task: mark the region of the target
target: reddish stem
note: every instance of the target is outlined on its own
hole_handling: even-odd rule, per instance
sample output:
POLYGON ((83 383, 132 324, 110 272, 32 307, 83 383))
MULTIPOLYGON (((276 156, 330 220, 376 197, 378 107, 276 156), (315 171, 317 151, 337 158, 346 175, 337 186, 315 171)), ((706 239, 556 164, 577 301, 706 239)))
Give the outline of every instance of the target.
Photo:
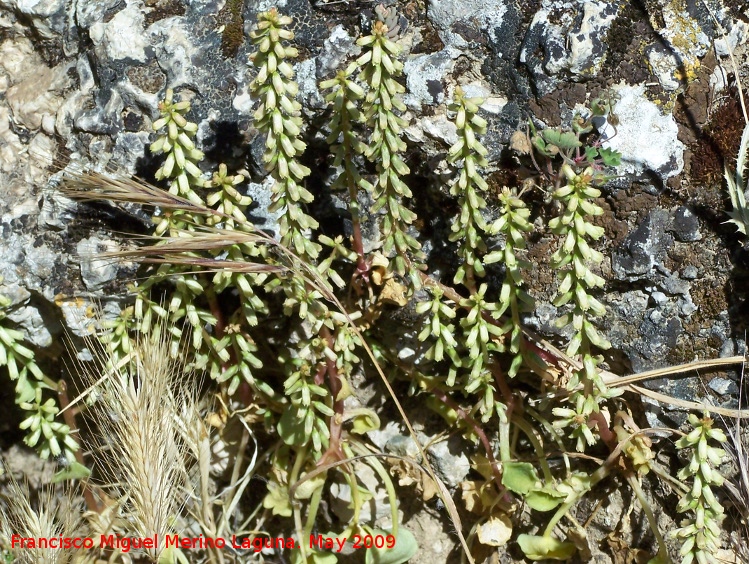
MULTIPOLYGON (((338 399, 342 388, 341 377, 338 371, 335 360, 326 358, 325 366, 323 372, 327 377, 329 390, 333 399, 334 397, 333 407, 334 415, 330 418, 329 425, 329 430, 330 436, 328 448, 318 462, 319 465, 341 460, 346 457, 341 448, 341 441, 344 410, 344 399, 338 399)), ((326 342, 329 349, 333 350, 334 346, 334 339, 329 329, 324 324, 319 333, 326 342)))
POLYGON ((501 481, 501 471, 494 455, 488 438, 483 430, 476 420, 443 391, 438 388, 433 388, 431 391, 444 405, 457 412, 458 416, 471 426, 478 437, 484 448, 491 467, 497 485, 500 490, 503 488, 501 481))
POLYGON ((490 367, 495 381, 507 407, 507 420, 511 419, 513 410, 515 405, 514 396, 507 383, 505 378, 505 374, 497 363, 493 363, 490 367))
POLYGON ((609 428, 603 415, 599 412, 595 412, 589 415, 589 419, 598 429, 599 435, 612 453, 615 450, 618 444, 618 440, 614 432, 609 428))
POLYGON ((215 335, 217 339, 222 339, 225 333, 226 324, 223 312, 218 302, 217 296, 214 290, 209 286, 206 290, 206 295, 211 313, 215 317, 216 321, 214 328, 215 335))

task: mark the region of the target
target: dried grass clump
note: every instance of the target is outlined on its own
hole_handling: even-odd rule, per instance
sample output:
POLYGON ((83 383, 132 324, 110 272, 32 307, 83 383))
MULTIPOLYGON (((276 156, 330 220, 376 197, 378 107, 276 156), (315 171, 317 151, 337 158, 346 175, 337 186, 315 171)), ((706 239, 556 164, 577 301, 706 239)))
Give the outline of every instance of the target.
MULTIPOLYGON (((7 493, 0 498, 0 539, 10 547, 12 537, 38 539, 74 538, 82 527, 82 509, 74 502, 72 493, 69 489, 58 495, 52 486, 46 487, 39 493, 36 503, 32 503, 28 484, 20 484, 7 472, 10 477, 7 493)), ((24 548, 14 551, 17 564, 67 564, 78 560, 79 550, 72 548, 24 548)))
MULTIPOLYGON (((112 367, 106 354, 102 358, 106 371, 103 378, 88 371, 87 376, 90 386, 96 386, 97 402, 94 407, 99 438, 99 447, 95 463, 102 475, 118 495, 121 522, 128 522, 128 534, 140 537, 149 537, 156 534, 162 542, 166 534, 175 534, 175 521, 181 510, 186 490, 185 444, 181 439, 181 420, 178 415, 184 412, 186 393, 177 390, 178 366, 170 359, 168 334, 163 327, 137 342, 132 351, 119 365, 112 367)), ((149 557, 157 560, 163 549, 163 542, 161 547, 149 550, 149 557)))

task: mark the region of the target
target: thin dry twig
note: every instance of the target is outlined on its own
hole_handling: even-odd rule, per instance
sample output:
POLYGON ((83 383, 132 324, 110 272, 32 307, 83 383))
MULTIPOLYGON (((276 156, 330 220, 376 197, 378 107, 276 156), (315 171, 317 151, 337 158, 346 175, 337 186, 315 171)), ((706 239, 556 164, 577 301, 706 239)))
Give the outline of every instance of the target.
MULTIPOLYGON (((650 398, 662 403, 692 410, 703 410, 707 407, 713 412, 721 415, 745 418, 749 418, 749 410, 733 410, 680 399, 635 385, 636 382, 699 370, 706 370, 723 366, 740 364, 746 361, 745 356, 735 356, 726 358, 696 361, 680 365, 667 367, 644 372, 623 377, 606 370, 601 370, 602 377, 607 385, 613 387, 622 387, 627 390, 650 398)), ((578 361, 569 357, 544 339, 539 339, 540 343, 559 360, 573 369, 578 370, 582 368, 582 364, 578 361)), ((564 397, 575 390, 562 390, 552 395, 556 397, 564 397)))

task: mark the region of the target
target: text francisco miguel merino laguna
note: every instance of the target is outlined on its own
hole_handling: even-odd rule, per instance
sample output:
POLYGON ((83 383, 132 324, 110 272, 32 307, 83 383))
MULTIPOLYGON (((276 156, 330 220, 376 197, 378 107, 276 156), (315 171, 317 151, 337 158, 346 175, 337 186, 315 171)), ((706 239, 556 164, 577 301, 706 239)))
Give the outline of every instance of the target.
MULTIPOLYGON (((148 537, 121 537, 117 535, 101 535, 98 544, 90 537, 43 537, 31 538, 13 534, 11 538, 11 549, 115 549, 125 553, 133 549, 154 549, 160 546, 158 533, 148 537)), ((300 548, 293 538, 259 536, 242 538, 233 535, 229 541, 220 537, 183 537, 175 535, 164 535, 164 548, 193 549, 218 548, 228 548, 251 550, 259 552, 267 548, 292 549, 300 548)), ((309 547, 341 552, 348 540, 353 549, 386 548, 392 549, 397 542, 394 535, 354 535, 351 539, 327 537, 311 534, 309 538, 309 547)))
MULTIPOLYGON (((11 548, 26 549, 115 549, 125 553, 135 549, 153 549, 160 546, 159 535, 155 534, 149 537, 121 537, 117 535, 101 535, 97 543, 93 537, 47 537, 29 538, 14 534, 11 538, 11 548)), ((233 535, 229 541, 220 537, 216 538, 206 537, 183 537, 175 535, 164 535, 163 548, 195 549, 216 548, 222 549, 228 547, 240 549, 251 549, 258 552, 265 548, 297 548, 293 538, 269 537, 241 538, 233 535)), ((318 546, 312 538, 309 546, 318 546)))

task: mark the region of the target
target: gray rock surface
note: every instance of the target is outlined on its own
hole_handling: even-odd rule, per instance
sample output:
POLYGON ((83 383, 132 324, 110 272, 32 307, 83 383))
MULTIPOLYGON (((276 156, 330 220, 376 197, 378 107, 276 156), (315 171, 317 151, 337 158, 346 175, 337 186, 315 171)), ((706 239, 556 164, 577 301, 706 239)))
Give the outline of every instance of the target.
MULTIPOLYGON (((465 480, 470 470, 470 461, 463 451, 464 444, 463 440, 456 436, 449 440, 432 443, 434 438, 418 432, 419 439, 422 445, 431 445, 426 450, 435 471, 440 479, 449 487, 456 487, 465 480)), ((368 438, 381 449, 385 452, 417 461, 421 459, 418 448, 411 437, 404 433, 400 426, 392 422, 382 429, 368 433, 368 438)))
POLYGON ((461 48, 467 47, 474 41, 481 41, 484 36, 492 36, 501 25, 509 9, 507 0, 492 0, 488 1, 478 0, 461 1, 457 0, 431 0, 428 5, 428 16, 438 30, 440 38, 445 45, 461 48))
POLYGON ((118 250, 118 245, 113 241, 98 234, 94 234, 88 238, 79 241, 76 248, 80 261, 81 277, 88 290, 93 291, 98 290, 117 276, 118 266, 116 260, 110 257, 104 256, 105 253, 111 253, 118 250))
POLYGON ((606 35, 619 10, 618 2, 590 1, 571 3, 559 0, 544 0, 534 15, 524 39, 520 56, 520 62, 526 65, 533 79, 536 90, 542 95, 552 92, 567 73, 575 77, 593 76, 600 70, 606 50, 606 35))
POLYGON ((640 176, 648 172, 654 173, 663 180, 679 174, 683 167, 683 155, 685 147, 678 139, 678 126, 672 115, 663 113, 659 107, 645 96, 645 85, 619 85, 614 88, 616 100, 615 112, 618 122, 615 126, 608 122, 601 133, 608 138, 603 145, 622 153, 622 165, 619 169, 622 173, 640 176))
MULTIPOLYGON (((716 0, 709 3, 726 37, 701 2, 585 0, 580 2, 503 0, 428 0, 424 14, 398 3, 409 23, 403 42, 409 125, 405 133, 410 184, 420 216, 419 227, 433 273, 451 277, 452 247, 444 242, 458 211, 445 185, 456 173, 444 158, 457 133, 444 107, 459 84, 468 94, 486 97, 481 114, 489 123, 487 135, 490 214, 496 213, 495 190, 536 178, 532 163, 508 150, 510 136, 531 121, 540 127, 569 123, 574 111, 597 96, 610 97, 615 111, 600 127, 605 146, 622 152, 622 165, 600 201, 607 204, 601 249, 609 259, 601 266, 608 285, 601 293, 608 313, 601 323, 615 350, 607 359, 634 371, 743 350, 745 279, 734 263, 739 242, 722 231, 722 186, 690 185, 694 154, 700 154, 688 113, 681 105, 693 88, 716 99, 726 96, 727 74, 713 58, 731 52, 744 61, 749 30, 745 8, 716 0), (712 189, 714 200, 698 200, 712 189)), ((191 119, 199 124, 198 140, 206 151, 205 172, 226 160, 232 170, 248 169, 252 178, 241 188, 256 202, 249 215, 267 232, 278 235, 277 214, 268 213, 271 182, 262 169, 263 142, 251 121, 256 102, 247 89, 254 72, 247 58, 252 49, 248 37, 256 12, 274 5, 293 16, 301 54, 295 65, 307 128, 308 166, 314 168, 315 214, 322 213, 347 236, 351 232, 344 195, 326 193, 331 177, 324 148, 326 104, 316 85, 361 52, 355 44, 363 14, 338 11, 339 3, 293 1, 244 3, 238 43, 226 52, 225 2, 144 2, 140 0, 0 0, 0 277, 0 293, 12 299, 11 318, 40 350, 53 344, 63 326, 78 336, 88 334, 88 298, 97 299, 130 274, 95 254, 116 248, 117 221, 86 206, 71 202, 54 192, 61 168, 116 170, 129 174, 151 175, 156 163, 148 151, 157 104, 169 87, 193 104, 191 119)), ((441 479, 454 488, 468 475, 468 459, 452 441, 437 442, 429 451, 441 479)), ((652 388, 689 400, 703 397, 707 390, 696 377, 648 382, 652 388)), ((542 299, 527 322, 560 345, 566 332, 553 326, 558 309, 542 299)), ((372 441, 386 451, 414 456, 414 443, 398 428, 371 433, 372 441)), ((731 373, 711 379, 707 389, 728 403, 737 389, 731 373)), ((548 232, 528 240, 544 261, 556 247, 548 232)), ((412 335, 389 335, 411 359, 422 354, 412 335)), ((551 213, 545 192, 527 191, 534 215, 551 213)), ((381 233, 371 217, 364 225, 366 251, 374 251, 381 233)), ((681 417, 654 405, 647 414, 654 425, 681 417)), ((529 290, 542 298, 553 291, 553 272, 529 290)), ((348 504, 344 487, 335 494, 336 514, 348 504)), ((503 272, 489 272, 493 284, 503 272)), ((707 117, 715 107, 701 107, 707 117)), ((362 195, 362 208, 372 204, 362 195)))
POLYGON ((665 231, 669 217, 668 213, 664 210, 654 210, 647 217, 634 231, 629 234, 621 246, 612 257, 612 268, 618 279, 636 280, 647 276, 665 257, 666 252, 671 243, 672 239, 665 231))
POLYGON ((65 0, 40 0, 36 1, 20 0, 1 0, 0 5, 0 10, 7 10, 25 22, 29 26, 33 36, 38 40, 45 41, 56 41, 65 28, 66 19, 68 15, 65 0))
POLYGON ((406 104, 413 110, 419 111, 422 105, 440 105, 445 103, 445 95, 444 86, 442 82, 445 77, 450 74, 455 64, 455 60, 461 53, 455 49, 447 49, 432 54, 418 55, 408 60, 404 66, 404 71, 408 93, 405 98, 406 104))
POLYGON ((674 214, 671 229, 677 241, 688 242, 699 241, 702 237, 699 231, 699 220, 689 208, 685 206, 680 206, 674 214))

